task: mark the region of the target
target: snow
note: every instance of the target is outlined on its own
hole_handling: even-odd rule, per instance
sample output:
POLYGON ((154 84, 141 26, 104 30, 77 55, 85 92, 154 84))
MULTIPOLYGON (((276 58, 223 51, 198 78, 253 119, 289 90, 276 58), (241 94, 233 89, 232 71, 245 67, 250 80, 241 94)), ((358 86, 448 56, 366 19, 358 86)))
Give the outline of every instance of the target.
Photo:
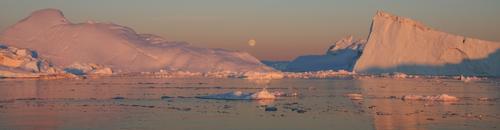
POLYGON ((298 72, 310 71, 333 70, 352 70, 353 67, 356 61, 360 56, 365 44, 366 44, 366 40, 353 40, 353 36, 348 36, 334 43, 327 51, 325 55, 310 55, 300 56, 295 59, 287 64, 285 71, 298 72))
POLYGON ((161 70, 178 71, 203 72, 232 71, 230 72, 270 72, 275 70, 264 65, 257 59, 249 54, 244 52, 224 50, 222 49, 211 49, 194 47, 184 42, 170 41, 158 36, 150 34, 138 34, 131 28, 111 23, 92 22, 90 23, 73 23, 67 20, 61 11, 56 9, 43 9, 45 10, 34 11, 31 15, 5 30, 0 37, 0 42, 10 46, 25 48, 29 48, 35 50, 54 65, 63 68, 69 68, 75 64, 94 64, 109 67, 109 69, 97 71, 107 73, 111 70, 116 73, 139 72, 157 72, 161 70))
POLYGON ((415 100, 432 101, 441 101, 445 102, 458 101, 459 99, 457 97, 448 95, 446 94, 442 94, 440 95, 429 96, 415 95, 406 95, 401 98, 404 100, 415 100))
POLYGON ((239 91, 230 92, 226 93, 209 95, 205 96, 200 96, 196 98, 206 99, 210 99, 229 100, 272 100, 276 98, 276 96, 272 93, 269 92, 265 89, 255 93, 246 93, 239 91))
POLYGON ((354 72, 366 74, 375 74, 396 72, 400 72, 408 74, 437 75, 465 75, 488 76, 500 76, 500 43, 481 40, 450 34, 432 29, 417 21, 383 12, 379 11, 374 17, 368 41, 361 56, 354 67, 354 72))

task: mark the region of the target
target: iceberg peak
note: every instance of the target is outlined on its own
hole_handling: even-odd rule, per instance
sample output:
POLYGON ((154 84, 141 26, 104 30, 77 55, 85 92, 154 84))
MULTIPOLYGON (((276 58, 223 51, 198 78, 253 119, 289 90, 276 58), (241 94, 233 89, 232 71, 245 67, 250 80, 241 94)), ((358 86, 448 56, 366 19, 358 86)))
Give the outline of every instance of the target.
POLYGON ((364 47, 365 43, 366 45, 366 40, 364 39, 354 40, 354 37, 351 35, 349 35, 337 41, 331 46, 328 48, 327 53, 328 54, 332 54, 336 53, 340 51, 346 50, 348 49, 358 51, 362 51, 364 47))
POLYGON ((26 26, 37 27, 41 29, 43 28, 50 27, 63 24, 68 24, 70 23, 64 16, 63 12, 57 9, 47 8, 49 9, 44 9, 35 11, 30 14, 29 16, 22 20, 17 23, 20 24, 24 24, 24 26, 26 26))
POLYGON ((60 17, 64 18, 63 12, 61 10, 52 8, 45 8, 47 9, 42 9, 32 12, 30 16, 43 15, 51 15, 56 17, 60 17))
POLYGON ((406 26, 411 26, 417 28, 421 30, 432 30, 424 24, 418 21, 408 18, 395 15, 392 14, 381 10, 378 10, 373 18, 373 21, 376 22, 387 22, 400 24, 406 26))

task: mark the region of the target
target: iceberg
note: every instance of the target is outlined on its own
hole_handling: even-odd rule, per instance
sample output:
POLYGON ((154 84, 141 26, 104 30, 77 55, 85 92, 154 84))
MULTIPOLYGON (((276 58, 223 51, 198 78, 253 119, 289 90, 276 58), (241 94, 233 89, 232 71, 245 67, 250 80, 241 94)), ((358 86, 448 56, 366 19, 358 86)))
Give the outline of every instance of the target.
POLYGON ((361 56, 356 63, 354 69, 355 72, 365 74, 376 74, 398 72, 407 74, 430 75, 442 75, 489 76, 500 76, 500 43, 482 40, 455 35, 435 30, 417 21, 411 19, 393 15, 379 10, 374 17, 368 40, 361 56))
POLYGON ((310 55, 300 56, 295 59, 287 64, 285 71, 298 72, 312 71, 333 70, 346 70, 351 71, 355 63, 361 54, 364 47, 366 43, 366 40, 353 40, 353 36, 348 36, 336 42, 327 50, 326 54, 322 55, 310 55))
POLYGON ((80 71, 96 73, 102 73, 153 72, 157 72, 161 70, 201 72, 215 72, 220 71, 243 72, 270 72, 275 70, 262 64, 258 59, 245 52, 202 48, 191 46, 184 42, 170 41, 158 36, 150 34, 139 34, 129 27, 119 25, 112 23, 101 23, 92 21, 84 23, 73 23, 66 19, 61 11, 56 9, 42 9, 34 12, 29 16, 3 31, 0 36, 0 42, 13 47, 28 48, 35 50, 53 65, 62 68, 73 68, 78 67, 80 71))

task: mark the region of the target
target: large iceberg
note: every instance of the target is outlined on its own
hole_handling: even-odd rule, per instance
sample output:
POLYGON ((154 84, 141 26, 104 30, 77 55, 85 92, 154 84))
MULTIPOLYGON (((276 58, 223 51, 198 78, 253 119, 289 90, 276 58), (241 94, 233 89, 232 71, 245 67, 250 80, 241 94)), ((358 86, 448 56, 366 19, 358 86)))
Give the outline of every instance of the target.
POLYGON ((401 72, 409 74, 436 75, 467 75, 490 76, 500 76, 500 43, 481 40, 445 33, 428 27, 419 22, 407 18, 396 16, 380 11, 374 17, 368 40, 361 56, 355 64, 354 71, 358 73, 367 73, 372 74, 396 72, 401 72))
MULTIPOLYGON (((67 20, 61 11, 54 9, 43 9, 32 13, 31 15, 5 30, 0 36, 0 42, 10 46, 34 49, 54 65, 63 68, 92 68, 98 66, 104 66, 109 67, 115 72, 153 72, 163 70, 170 70, 174 71, 179 70, 197 72, 212 72, 223 71, 246 72, 250 71, 255 72, 267 72, 275 70, 262 64, 259 60, 245 52, 222 50, 224 49, 210 49, 194 47, 182 42, 169 41, 157 36, 149 34, 139 34, 130 28, 111 23, 99 23, 95 22, 79 23, 73 23, 67 20)), ((111 71, 109 68, 102 70, 88 70, 106 73, 111 71)))
POLYGON ((346 70, 351 71, 357 59, 359 58, 366 43, 366 40, 354 40, 352 36, 348 36, 336 42, 327 50, 326 54, 322 55, 310 55, 300 56, 295 59, 289 63, 286 67, 285 71, 298 72, 310 71, 333 70, 346 70))

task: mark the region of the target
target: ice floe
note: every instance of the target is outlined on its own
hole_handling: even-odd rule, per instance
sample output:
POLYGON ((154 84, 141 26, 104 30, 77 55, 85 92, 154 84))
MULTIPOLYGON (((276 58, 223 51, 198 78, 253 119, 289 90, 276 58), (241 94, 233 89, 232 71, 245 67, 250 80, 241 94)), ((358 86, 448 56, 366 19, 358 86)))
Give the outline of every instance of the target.
POLYGON ((447 94, 441 94, 439 95, 426 96, 424 95, 406 95, 401 98, 404 100, 413 100, 430 101, 441 101, 446 102, 457 101, 460 99, 454 96, 451 96, 447 94))
POLYGON ((210 99, 229 100, 271 100, 276 99, 276 96, 272 93, 268 91, 265 89, 262 90, 254 93, 248 93, 240 91, 228 92, 229 93, 216 94, 204 96, 199 96, 196 98, 206 99, 210 99))
POLYGON ((352 100, 362 100, 363 99, 363 95, 356 93, 348 93, 350 94, 345 94, 345 96, 350 98, 352 100))

